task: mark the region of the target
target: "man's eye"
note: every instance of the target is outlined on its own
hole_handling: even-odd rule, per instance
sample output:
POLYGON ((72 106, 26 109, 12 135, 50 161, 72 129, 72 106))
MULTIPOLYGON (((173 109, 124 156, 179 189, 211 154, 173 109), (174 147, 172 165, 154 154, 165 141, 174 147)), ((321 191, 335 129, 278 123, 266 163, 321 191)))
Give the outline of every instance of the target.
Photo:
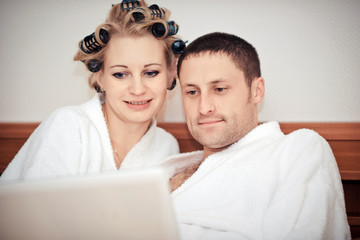
POLYGON ((220 93, 225 91, 227 89, 225 88, 215 88, 215 91, 220 93))
POLYGON ((193 95, 197 94, 197 91, 195 90, 189 90, 191 91, 187 91, 188 96, 189 95, 193 95))
POLYGON ((113 76, 119 79, 121 79, 125 77, 127 75, 125 73, 117 72, 119 73, 114 73, 113 76))
POLYGON ((148 71, 144 73, 146 77, 154 77, 158 75, 159 73, 159 71, 148 71))

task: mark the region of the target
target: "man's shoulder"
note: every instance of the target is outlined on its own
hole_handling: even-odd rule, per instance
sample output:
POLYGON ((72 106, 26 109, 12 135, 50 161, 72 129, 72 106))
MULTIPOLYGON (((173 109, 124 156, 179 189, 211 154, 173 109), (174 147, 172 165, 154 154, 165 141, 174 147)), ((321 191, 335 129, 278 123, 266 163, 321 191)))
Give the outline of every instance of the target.
POLYGON ((320 135, 317 132, 310 129, 300 129, 286 135, 285 140, 284 151, 289 152, 290 150, 289 156, 292 156, 296 158, 296 156, 302 156, 303 161, 310 161, 314 162, 314 158, 319 160, 323 158, 324 155, 331 155, 332 151, 330 146, 328 142, 320 135))
POLYGON ((326 142, 326 140, 314 130, 308 129, 302 128, 304 129, 299 129, 292 132, 286 135, 286 139, 294 141, 298 143, 304 142, 302 143, 317 142, 322 143, 326 142))

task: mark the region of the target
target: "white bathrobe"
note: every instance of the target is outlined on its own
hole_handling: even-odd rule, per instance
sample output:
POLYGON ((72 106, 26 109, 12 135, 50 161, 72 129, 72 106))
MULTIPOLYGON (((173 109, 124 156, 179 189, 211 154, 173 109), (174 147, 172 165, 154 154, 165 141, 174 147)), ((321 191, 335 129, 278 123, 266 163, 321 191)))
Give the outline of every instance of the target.
MULTIPOLYGON (((197 171, 182 185, 172 193, 173 200, 181 234, 184 240, 194 239, 199 240, 219 239, 223 240, 236 239, 302 239, 331 239, 338 240, 351 238, 345 210, 343 190, 338 168, 333 154, 327 142, 320 136, 312 130, 298 130, 286 136, 282 133, 277 122, 270 122, 258 126, 243 138, 224 151, 211 155, 202 163, 197 171)), ((199 151, 191 153, 181 154, 170 159, 164 166, 169 172, 170 176, 201 159, 203 152, 199 151)))
MULTIPOLYGON (((115 164, 113 153, 108 131, 101 107, 102 99, 101 94, 95 96, 89 101, 81 105, 75 106, 70 106, 58 109, 39 125, 3 173, 0 179, 1 182, 6 182, 39 178, 53 178, 65 176, 77 176, 87 174, 96 174, 102 172, 118 171, 115 164)), ((163 129, 156 127, 156 122, 154 119, 152 124, 146 133, 134 147, 128 153, 122 163, 120 169, 136 168, 156 165, 165 158, 175 154, 179 153, 179 147, 175 138, 163 129)))

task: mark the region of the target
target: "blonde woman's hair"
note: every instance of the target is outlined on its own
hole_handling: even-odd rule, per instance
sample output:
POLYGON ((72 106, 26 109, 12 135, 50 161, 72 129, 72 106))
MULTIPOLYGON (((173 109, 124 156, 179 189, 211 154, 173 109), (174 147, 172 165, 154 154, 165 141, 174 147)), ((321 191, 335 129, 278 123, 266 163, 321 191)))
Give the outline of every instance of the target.
MULTIPOLYGON (((105 29, 110 38, 114 36, 121 37, 140 37, 148 35, 153 35, 152 30, 153 25, 160 22, 163 23, 169 22, 170 11, 165 8, 160 8, 156 5, 148 6, 144 0, 138 1, 130 1, 131 2, 135 2, 139 5, 130 9, 124 9, 123 3, 115 4, 111 9, 105 22, 97 27, 95 32, 93 34, 98 37, 100 30, 105 29)), ((79 49, 74 57, 74 61, 82 61, 86 66, 93 61, 100 63, 99 69, 103 69, 104 55, 108 44, 101 44, 96 51, 85 51, 82 45, 85 39, 79 42, 79 49)), ((163 42, 167 67, 170 67, 179 56, 179 54, 174 54, 172 50, 172 44, 180 38, 175 35, 166 36, 166 34, 162 37, 157 37, 158 40, 163 42)), ((97 80, 94 73, 92 73, 88 80, 90 87, 98 89, 97 80)), ((128 1, 122 1, 125 2, 130 2, 128 1)))

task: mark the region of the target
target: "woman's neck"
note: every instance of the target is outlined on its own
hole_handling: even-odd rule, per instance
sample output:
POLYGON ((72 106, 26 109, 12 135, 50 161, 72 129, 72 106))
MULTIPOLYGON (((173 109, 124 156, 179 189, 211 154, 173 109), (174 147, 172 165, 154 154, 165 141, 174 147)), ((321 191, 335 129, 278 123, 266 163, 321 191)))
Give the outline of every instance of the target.
POLYGON ((125 122, 118 118, 117 116, 106 111, 105 103, 102 108, 107 126, 110 139, 113 151, 115 163, 117 168, 119 168, 123 160, 127 154, 136 143, 138 143, 147 131, 152 120, 145 122, 137 123, 125 122))

